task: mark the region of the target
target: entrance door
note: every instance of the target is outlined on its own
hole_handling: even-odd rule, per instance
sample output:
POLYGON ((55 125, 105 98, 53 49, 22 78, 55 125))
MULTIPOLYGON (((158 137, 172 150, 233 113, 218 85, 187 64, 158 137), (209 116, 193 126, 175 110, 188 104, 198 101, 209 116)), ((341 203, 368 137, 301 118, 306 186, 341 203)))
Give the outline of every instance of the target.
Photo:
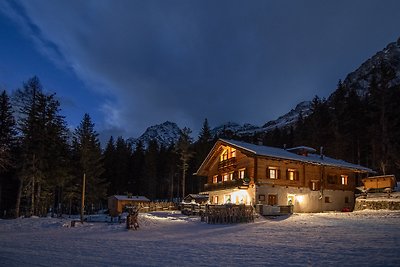
POLYGON ((269 194, 268 197, 268 205, 272 205, 273 206, 277 205, 277 195, 275 195, 269 194))
POLYGON ((294 195, 288 194, 287 201, 288 199, 288 205, 294 205, 295 201, 294 203, 295 199, 295 196, 294 195))

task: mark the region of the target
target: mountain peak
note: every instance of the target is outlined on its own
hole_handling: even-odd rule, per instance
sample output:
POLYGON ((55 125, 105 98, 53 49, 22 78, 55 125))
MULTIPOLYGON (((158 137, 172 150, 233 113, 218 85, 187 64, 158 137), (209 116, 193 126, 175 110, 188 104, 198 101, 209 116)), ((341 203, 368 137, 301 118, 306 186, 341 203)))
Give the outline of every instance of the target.
POLYGON ((168 121, 164 121, 166 122, 148 127, 144 133, 138 138, 133 140, 133 143, 137 143, 138 141, 142 142, 145 147, 148 147, 149 142, 153 141, 157 142, 159 146, 164 146, 166 147, 175 144, 178 140, 181 134, 181 130, 176 123, 168 121))
POLYGON ((381 77, 379 73, 380 68, 383 66, 388 67, 395 70, 396 74, 393 80, 391 80, 391 84, 394 85, 400 84, 400 38, 395 42, 393 42, 387 45, 383 50, 378 52, 373 56, 362 64, 359 68, 347 75, 347 76, 343 82, 343 85, 348 88, 354 88, 359 96, 363 96, 367 93, 369 85, 374 78, 379 85, 381 77))

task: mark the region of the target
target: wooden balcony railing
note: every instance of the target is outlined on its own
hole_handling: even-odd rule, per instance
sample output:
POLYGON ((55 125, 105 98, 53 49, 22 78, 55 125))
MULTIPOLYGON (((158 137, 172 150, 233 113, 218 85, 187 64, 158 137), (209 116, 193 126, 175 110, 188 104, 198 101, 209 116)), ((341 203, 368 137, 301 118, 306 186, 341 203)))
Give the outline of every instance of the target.
POLYGON ((225 181, 217 183, 213 183, 205 184, 204 186, 204 190, 207 191, 223 190, 226 189, 239 188, 237 187, 244 188, 244 187, 248 188, 248 183, 249 179, 236 179, 238 180, 225 181))
POLYGON ((230 158, 226 160, 220 161, 218 164, 218 170, 227 169, 233 168, 232 169, 236 168, 237 163, 236 158, 237 157, 233 157, 231 158, 230 158))

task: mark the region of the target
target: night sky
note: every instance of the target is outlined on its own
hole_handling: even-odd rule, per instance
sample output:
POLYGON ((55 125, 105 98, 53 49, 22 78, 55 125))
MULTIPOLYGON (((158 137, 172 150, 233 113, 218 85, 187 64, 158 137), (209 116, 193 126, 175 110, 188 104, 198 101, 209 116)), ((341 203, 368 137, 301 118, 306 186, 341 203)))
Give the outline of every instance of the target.
POLYGON ((119 0, 101 1, 43 0, 15 1, 1 0, 0 5, 0 89, 14 90, 31 77, 37 75, 48 92, 56 92, 61 102, 61 108, 71 128, 77 127, 85 112, 90 114, 96 124, 96 129, 106 140, 110 136, 137 137, 149 126, 169 120, 176 122, 180 127, 189 126, 196 134, 207 117, 212 127, 228 121, 261 125, 287 112, 301 101, 310 100, 316 95, 327 97, 335 89, 337 82, 371 56, 400 37, 400 0, 320 1, 214 1, 169 0, 149 1, 119 0))

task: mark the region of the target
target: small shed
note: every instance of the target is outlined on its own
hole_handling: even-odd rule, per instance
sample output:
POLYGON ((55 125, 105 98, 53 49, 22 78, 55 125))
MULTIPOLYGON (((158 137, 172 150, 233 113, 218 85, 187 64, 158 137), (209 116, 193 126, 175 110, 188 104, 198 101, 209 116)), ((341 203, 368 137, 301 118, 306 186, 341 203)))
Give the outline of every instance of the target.
POLYGON ((122 195, 113 195, 108 198, 108 207, 110 215, 111 216, 117 216, 121 214, 122 213, 125 206, 139 205, 145 203, 150 202, 150 201, 147 197, 143 196, 122 195))
POLYGON ((391 188, 389 189, 393 190, 396 184, 396 179, 394 175, 383 175, 381 176, 375 176, 362 179, 363 185, 364 185, 364 189, 371 191, 382 191, 386 188, 391 188))
POLYGON ((193 201, 197 203, 202 204, 206 203, 209 199, 209 195, 207 194, 188 194, 183 200, 183 202, 188 203, 194 202, 193 201))

